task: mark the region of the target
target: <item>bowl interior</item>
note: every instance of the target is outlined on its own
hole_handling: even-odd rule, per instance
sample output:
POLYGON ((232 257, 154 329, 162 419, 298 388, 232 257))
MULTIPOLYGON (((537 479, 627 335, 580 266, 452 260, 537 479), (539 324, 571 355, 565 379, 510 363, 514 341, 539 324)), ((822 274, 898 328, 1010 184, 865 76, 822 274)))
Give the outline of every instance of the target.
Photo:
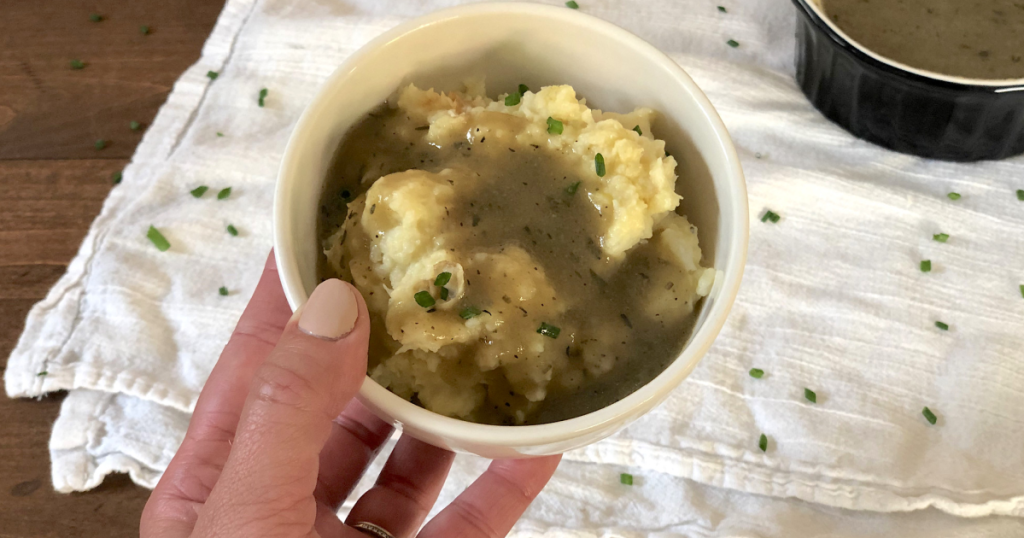
MULTIPOLYGON (((623 113, 643 105, 659 112, 652 129, 679 163, 677 190, 685 197, 680 210, 697 226, 705 264, 721 270, 713 291, 705 301, 690 339, 712 339, 717 332, 736 292, 745 255, 747 213, 745 187, 732 144, 707 99, 674 63, 647 43, 608 23, 567 9, 521 4, 485 4, 441 12, 394 29, 357 52, 332 76, 304 114, 290 140, 280 174, 275 211, 275 245, 287 295, 293 309, 304 302, 317 283, 315 271, 318 252, 316 219, 321 189, 334 152, 349 126, 408 82, 441 90, 461 89, 465 78, 484 75, 489 95, 511 91, 521 82, 534 89, 551 84, 569 84, 594 107, 623 113)), ((707 345, 690 356, 685 352, 671 367, 679 380, 693 367, 707 345)), ((414 414, 426 411, 394 397, 405 412, 414 414)), ((503 430, 547 427, 543 426, 491 427, 503 430)), ((384 390, 371 381, 364 384, 364 397, 369 385, 384 390)), ((591 426, 604 421, 599 416, 591 426)))

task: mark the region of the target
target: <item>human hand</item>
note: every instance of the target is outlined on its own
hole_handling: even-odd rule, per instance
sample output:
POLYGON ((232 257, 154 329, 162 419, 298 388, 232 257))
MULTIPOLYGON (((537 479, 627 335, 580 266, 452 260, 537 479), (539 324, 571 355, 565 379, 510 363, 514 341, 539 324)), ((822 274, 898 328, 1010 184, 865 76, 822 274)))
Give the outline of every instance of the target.
POLYGON ((365 378, 369 327, 366 305, 354 287, 334 279, 319 285, 303 308, 292 316, 281 287, 272 255, 252 298, 201 393, 184 440, 143 510, 140 533, 142 538, 227 537, 281 537, 364 538, 375 535, 349 526, 366 522, 387 530, 396 538, 418 537, 503 537, 550 478, 560 457, 494 461, 483 475, 420 530, 448 474, 454 454, 403 435, 373 487, 356 502, 345 525, 335 514, 393 430, 353 399, 365 378))

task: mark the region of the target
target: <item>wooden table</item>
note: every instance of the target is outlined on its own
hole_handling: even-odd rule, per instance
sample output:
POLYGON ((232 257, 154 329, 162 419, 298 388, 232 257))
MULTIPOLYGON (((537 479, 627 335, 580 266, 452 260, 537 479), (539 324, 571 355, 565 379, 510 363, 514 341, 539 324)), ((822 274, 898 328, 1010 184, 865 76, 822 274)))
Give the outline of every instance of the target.
MULTIPOLYGON (((0 21, 0 362, 5 367, 30 307, 41 298, 64 272, 112 186, 111 176, 123 168, 181 72, 195 61, 223 5, 223 0, 138 0, 124 3, 111 0, 3 0, 0 21), (72 59, 84 61, 83 69, 71 69, 72 59), (94 146, 98 139, 110 140, 102 151, 94 146), (89 20, 93 13, 103 16, 99 23, 89 20), (132 120, 142 124, 137 131, 130 128, 132 120), (144 36, 141 26, 150 27, 144 36)), ((103 537, 138 536, 138 520, 149 491, 132 484, 125 476, 109 476, 101 487, 86 493, 67 495, 52 491, 47 444, 63 395, 54 395, 38 401, 0 399, 0 537, 103 537)))

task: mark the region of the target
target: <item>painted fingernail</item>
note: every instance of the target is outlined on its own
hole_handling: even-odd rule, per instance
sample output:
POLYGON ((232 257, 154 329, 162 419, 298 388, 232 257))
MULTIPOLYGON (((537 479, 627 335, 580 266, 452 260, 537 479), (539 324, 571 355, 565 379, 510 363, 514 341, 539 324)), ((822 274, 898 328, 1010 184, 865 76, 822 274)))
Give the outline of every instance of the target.
POLYGON ((351 287, 339 279, 329 279, 318 285, 303 308, 298 324, 299 328, 307 334, 327 340, 337 340, 351 332, 356 322, 358 315, 358 304, 351 287))

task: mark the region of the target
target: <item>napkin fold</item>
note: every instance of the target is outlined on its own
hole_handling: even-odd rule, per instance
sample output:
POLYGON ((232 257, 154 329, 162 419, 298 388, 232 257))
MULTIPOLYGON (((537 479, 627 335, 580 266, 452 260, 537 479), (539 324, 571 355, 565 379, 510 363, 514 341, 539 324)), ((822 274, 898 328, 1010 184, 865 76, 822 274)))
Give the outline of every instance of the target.
MULTIPOLYGON (((794 10, 787 0, 732 5, 723 0, 587 0, 579 9, 630 29, 674 58, 708 95, 732 133, 747 176, 752 219, 749 261, 738 300, 721 335, 693 374, 663 405, 606 441, 569 453, 554 480, 517 528, 515 536, 786 536, 794 528, 832 536, 867 536, 899 530, 899 536, 1006 536, 1024 532, 1017 518, 976 516, 1024 516, 1024 422, 1016 411, 1024 406, 1024 380, 1021 285, 1024 281, 1024 205, 1013 193, 1024 186, 1024 158, 967 165, 930 161, 890 152, 856 139, 815 112, 792 80, 794 10), (638 477, 631 489, 617 484, 619 471, 638 477), (767 208, 783 217, 776 223, 759 220, 767 208), (921 415, 926 405, 939 417, 934 426, 921 415), (817 404, 804 399, 804 388, 816 391, 817 404), (766 372, 760 380, 747 375, 754 366, 766 372), (768 437, 767 452, 757 448, 761 433, 768 437), (921 272, 920 261, 931 260, 931 272, 921 272)), ((63 492, 94 488, 108 472, 128 472, 137 483, 153 486, 178 446, 200 389, 254 287, 271 241, 271 201, 277 166, 293 125, 322 82, 354 49, 403 20, 459 2, 229 0, 197 63, 181 76, 62 279, 31 312, 4 374, 8 396, 21 398, 69 389, 50 442, 54 485, 63 492), (145 238, 150 225, 160 228, 172 247, 161 253, 145 238), (201 199, 188 193, 201 184, 211 188, 201 199), (262 109, 256 102, 262 88, 269 90, 262 109), (218 201, 216 192, 229 186, 231 195, 218 201)), ((481 469, 481 460, 461 457, 442 497, 449 499, 481 469)))

